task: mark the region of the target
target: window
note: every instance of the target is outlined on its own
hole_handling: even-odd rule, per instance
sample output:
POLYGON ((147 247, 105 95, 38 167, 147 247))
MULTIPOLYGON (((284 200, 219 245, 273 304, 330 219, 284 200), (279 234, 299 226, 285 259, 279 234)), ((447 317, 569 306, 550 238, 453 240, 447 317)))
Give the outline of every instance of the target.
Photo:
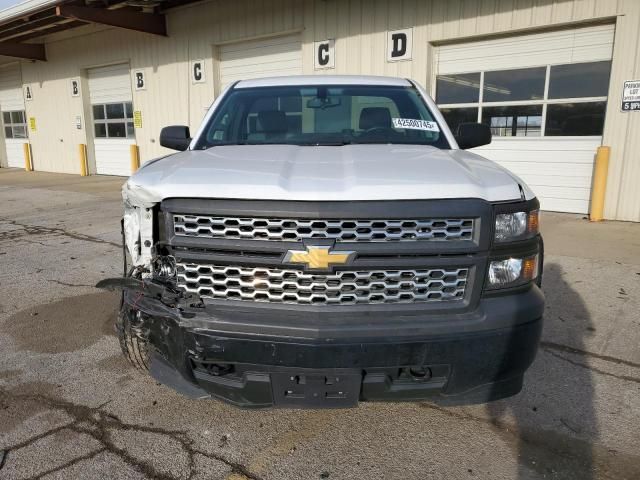
POLYGON ((478 101, 480 89, 481 73, 471 73, 473 74, 450 75, 437 76, 437 91, 436 102, 439 104, 473 103, 478 101))
POLYGON ((499 102, 516 101, 539 100, 543 99, 545 83, 546 71, 545 67, 533 68, 489 72, 485 72, 483 86, 483 102, 499 102))
POLYGON ((490 126, 494 136, 523 137, 558 136, 601 136, 603 131, 611 65, 609 61, 545 66, 509 70, 477 72, 452 75, 438 75, 436 83, 436 100, 451 130, 455 132, 461 123, 481 122, 490 126))
POLYGON ((605 116, 606 102, 586 102, 584 103, 550 104, 547 108, 547 118, 545 131, 545 135, 550 136, 569 136, 590 135, 597 136, 602 134, 605 116))
POLYGON ((458 126, 463 123, 476 123, 478 119, 478 114, 479 110, 478 107, 472 107, 468 108, 441 108, 440 110, 453 133, 456 134, 458 126))
POLYGON ((6 139, 27 139, 27 128, 25 110, 13 111, 2 112, 3 121, 5 136, 6 139))
POLYGON ((134 138, 133 111, 132 102, 120 102, 118 103, 98 104, 92 106, 94 123, 95 138, 134 138))
POLYGON ((508 106, 486 107, 483 110, 483 114, 482 123, 489 125, 494 136, 541 136, 541 131, 542 109, 542 105, 532 105, 528 106, 508 106))
POLYGON ((270 144, 339 146, 349 144, 409 144, 430 145, 440 148, 450 148, 428 107, 415 88, 390 86, 360 86, 320 86, 288 86, 233 89, 225 98, 205 128, 206 134, 196 147, 202 149, 223 145, 259 145, 270 144))
POLYGON ((607 61, 603 62, 598 62, 582 64, 557 65, 550 67, 549 99, 573 98, 596 97, 606 97, 608 93, 609 81, 611 62, 607 61))

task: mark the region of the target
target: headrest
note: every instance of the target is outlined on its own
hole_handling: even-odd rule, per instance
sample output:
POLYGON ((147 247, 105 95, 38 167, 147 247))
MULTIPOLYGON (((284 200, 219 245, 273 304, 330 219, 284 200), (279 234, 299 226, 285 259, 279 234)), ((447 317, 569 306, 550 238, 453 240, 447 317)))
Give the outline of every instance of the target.
POLYGON ((258 112, 258 130, 265 133, 286 133, 288 129, 287 126, 286 114, 282 111, 262 111, 258 112))
POLYGON ((362 130, 368 130, 374 128, 391 128, 392 123, 389 109, 384 107, 368 107, 362 109, 359 121, 359 128, 362 130))

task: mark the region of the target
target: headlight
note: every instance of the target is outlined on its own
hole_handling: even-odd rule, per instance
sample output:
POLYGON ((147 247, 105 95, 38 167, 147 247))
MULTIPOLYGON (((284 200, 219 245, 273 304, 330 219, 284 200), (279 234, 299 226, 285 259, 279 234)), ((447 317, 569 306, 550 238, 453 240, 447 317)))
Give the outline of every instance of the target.
POLYGON ((535 210, 530 212, 524 212, 504 213, 496 215, 495 232, 495 242, 504 242, 522 240, 537 235, 539 228, 539 211, 535 210))
POLYGON ((488 275, 488 283, 487 288, 491 289, 512 287, 522 285, 532 281, 537 277, 538 271, 538 254, 523 258, 511 258, 491 261, 489 266, 488 275))

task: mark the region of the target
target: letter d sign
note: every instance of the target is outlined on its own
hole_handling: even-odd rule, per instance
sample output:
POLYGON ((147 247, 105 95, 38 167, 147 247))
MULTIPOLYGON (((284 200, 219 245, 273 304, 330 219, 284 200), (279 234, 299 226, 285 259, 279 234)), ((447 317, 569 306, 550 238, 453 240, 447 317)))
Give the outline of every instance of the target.
POLYGON ((411 28, 387 32, 387 61, 391 62, 403 60, 411 60, 412 56, 412 28, 411 28))

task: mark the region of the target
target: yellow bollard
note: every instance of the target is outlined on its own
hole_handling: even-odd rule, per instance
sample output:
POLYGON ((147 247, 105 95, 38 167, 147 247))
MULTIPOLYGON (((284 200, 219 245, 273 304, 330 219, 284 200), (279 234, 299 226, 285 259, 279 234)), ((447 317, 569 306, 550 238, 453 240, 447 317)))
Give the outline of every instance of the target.
POLYGON ((29 143, 25 143, 23 144, 23 148, 25 163, 25 171, 30 172, 28 171, 33 171, 33 165, 31 151, 30 145, 29 143))
POLYGON ((134 145, 130 145, 130 152, 131 168, 131 172, 134 173, 138 170, 140 166, 139 149, 137 145, 133 144, 134 145))
POLYGON ((595 165, 593 180, 592 194, 590 216, 590 221, 596 222, 603 220, 604 203, 606 190, 610 150, 610 146, 600 146, 597 151, 595 165))
POLYGON ((79 144, 78 147, 79 156, 80 162, 80 166, 81 176, 88 176, 87 150, 87 148, 85 144, 79 144))

